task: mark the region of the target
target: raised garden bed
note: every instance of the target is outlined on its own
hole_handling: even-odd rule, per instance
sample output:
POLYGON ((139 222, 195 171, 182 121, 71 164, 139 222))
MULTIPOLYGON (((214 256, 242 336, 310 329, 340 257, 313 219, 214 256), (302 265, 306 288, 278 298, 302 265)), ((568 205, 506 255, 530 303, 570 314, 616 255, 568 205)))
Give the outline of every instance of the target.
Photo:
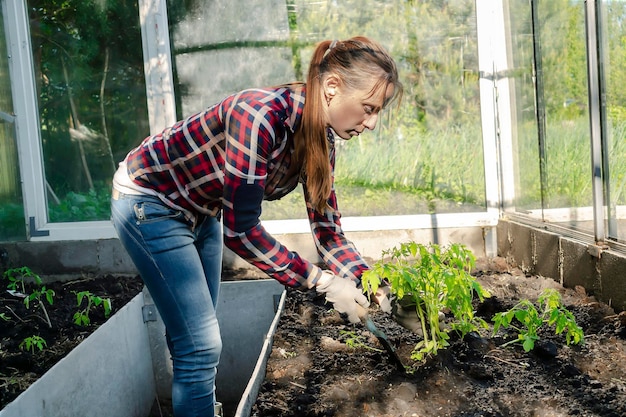
MULTIPOLYGON (((20 288, 23 293, 31 294, 34 289, 54 291, 53 304, 45 303, 45 311, 32 303, 26 309, 21 295, 8 293, 9 301, 1 305, 22 324, 17 330, 8 325, 3 327, 3 342, 13 347, 1 352, 2 389, 3 400, 0 417, 16 417, 46 415, 105 417, 117 415, 128 417, 166 417, 172 415, 170 400, 171 382, 171 364, 165 341, 163 325, 149 296, 138 277, 130 278, 108 276, 97 278, 84 278, 39 286, 20 288), (89 327, 75 324, 77 293, 81 291, 89 291, 111 301, 112 309, 107 321, 101 305, 91 311, 89 327), (36 346, 26 348, 21 342, 33 334, 40 335, 46 342, 42 349, 36 346), (54 325, 50 330, 46 315, 54 325)), ((220 388, 220 399, 231 411, 236 408, 257 360, 270 324, 276 319, 276 310, 284 288, 275 281, 230 271, 225 276, 222 285, 218 318, 223 329, 222 336, 224 347, 217 383, 220 388)))
MULTIPOLYGON (((95 296, 108 299, 111 304, 110 317, 122 308, 142 290, 143 285, 140 278, 108 275, 99 277, 83 277, 70 281, 44 284, 46 289, 54 292, 51 305, 44 297, 42 301, 44 308, 40 306, 36 300, 31 301, 28 309, 25 304, 22 290, 18 288, 17 294, 7 291, 8 280, 3 280, 0 293, 0 362, 0 410, 12 401, 84 340, 106 321, 105 312, 103 306, 92 306, 88 315, 90 324, 76 325, 74 315, 86 308, 88 302, 85 298, 79 307, 77 300, 77 292, 88 291, 95 296), (30 338, 31 344, 24 342, 30 338)), ((36 289, 42 287, 27 283, 24 292, 30 294, 36 289)))
POLYGON ((288 292, 283 313, 275 333, 263 382, 251 412, 253 417, 322 416, 401 416, 508 417, 553 416, 616 417, 626 415, 626 317, 587 295, 583 288, 565 289, 553 280, 536 276, 528 276, 499 260, 480 262, 473 274, 481 285, 492 293, 492 297, 476 305, 477 314, 489 323, 495 314, 509 309, 522 299, 535 301, 545 288, 554 288, 561 294, 563 302, 585 332, 585 344, 566 346, 564 334, 556 335, 554 329, 543 330, 533 351, 525 352, 520 344, 502 345, 516 336, 510 329, 492 335, 490 328, 480 334, 471 333, 462 340, 452 336, 449 347, 422 363, 411 361, 410 354, 420 337, 407 331, 377 309, 369 313, 379 328, 385 331, 405 365, 413 368, 409 374, 399 371, 374 336, 361 325, 348 325, 315 293, 288 292))
MULTIPOLYGON (((489 417, 502 416, 626 416, 626 316, 595 300, 580 289, 565 289, 551 279, 525 275, 517 269, 508 267, 502 260, 480 262, 473 274, 493 296, 476 306, 477 314, 490 323, 494 314, 508 309, 521 299, 535 300, 545 288, 556 288, 586 334, 583 346, 566 345, 564 335, 555 335, 553 331, 544 331, 534 350, 526 353, 520 345, 501 346, 515 336, 509 331, 500 331, 495 337, 487 330, 480 334, 469 334, 463 341, 453 336, 449 347, 423 363, 416 363, 410 359, 410 353, 420 337, 399 326, 389 316, 372 307, 370 313, 378 327, 386 332, 404 364, 412 368, 412 373, 400 372, 382 349, 377 339, 361 325, 349 325, 314 292, 288 291, 280 316, 276 316, 266 340, 269 344, 266 357, 259 358, 261 377, 259 393, 253 392, 252 405, 240 416, 421 416, 489 417)), ((259 292, 235 288, 224 292, 224 304, 240 311, 244 307, 253 317, 257 308, 236 295, 259 292)), ((112 293, 138 294, 142 286, 137 278, 105 277, 118 290, 105 290, 112 293)), ((76 304, 75 286, 80 282, 54 283, 56 307, 47 309, 52 322, 55 308, 62 310, 59 295, 64 292, 72 294, 72 305, 76 304)), ((237 325, 224 325, 238 333, 224 336, 234 342, 233 353, 247 330, 237 325)), ((164 401, 161 409, 153 409, 151 416, 168 416, 172 413, 164 401)), ((72 366, 70 374, 80 379, 89 365, 72 366)), ((20 336, 3 335, 2 354, 6 343, 19 344, 20 336)), ((241 357, 225 355, 224 366, 233 366, 241 362, 241 357)), ((143 327, 140 299, 133 314, 139 327, 143 327)), ((73 396, 57 382, 60 396, 72 403, 73 396)), ((268 287, 269 312, 278 292, 268 287)), ((237 403, 231 398, 225 416, 232 416, 237 403)), ((255 358, 252 350, 244 365, 253 367, 255 358)), ((102 281, 97 279, 99 287, 90 287, 93 294, 103 290, 102 281)), ((218 384, 218 396, 230 382, 223 381, 218 384)), ((73 324, 74 307, 64 313, 73 324)), ((2 303, 17 313, 15 301, 2 303)), ((125 302, 113 300, 113 309, 122 307, 125 302)), ((18 345, 17 357, 29 357, 18 345)), ((44 360, 41 369, 49 369, 53 364, 44 360)), ((78 343, 86 338, 87 332, 75 337, 78 343)), ((0 372, 10 370, 2 361, 0 372)), ((95 313, 92 318, 93 327, 99 320, 95 313)), ((3 385, 1 394, 6 395, 8 385, 3 385)), ((22 371, 25 377, 35 379, 32 374, 22 371)), ((93 278, 85 278, 84 284, 89 285, 93 278)), ((149 351, 151 347, 141 346, 142 351, 149 351)), ((53 336, 48 335, 48 349, 53 336)), ((241 383, 245 384, 245 376, 240 376, 241 383)), ((33 321, 46 322, 34 316, 33 321)), ((225 369, 223 376, 232 373, 225 369)))

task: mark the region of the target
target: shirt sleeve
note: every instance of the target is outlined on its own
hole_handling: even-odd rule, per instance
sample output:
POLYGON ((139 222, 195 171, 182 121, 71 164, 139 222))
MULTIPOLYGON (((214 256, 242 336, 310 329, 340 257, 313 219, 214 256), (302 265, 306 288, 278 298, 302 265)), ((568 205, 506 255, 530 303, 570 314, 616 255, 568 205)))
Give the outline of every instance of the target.
POLYGON ((223 220, 225 245, 235 253, 283 284, 292 287, 312 288, 321 276, 321 269, 289 250, 269 234, 259 221, 267 176, 267 164, 276 140, 284 135, 284 126, 277 115, 261 101, 244 99, 240 96, 236 96, 233 103, 226 112, 224 119, 226 139, 223 198, 223 220))
MULTIPOLYGON (((353 243, 346 238, 342 229, 340 219, 341 217, 334 188, 334 175, 335 155, 333 142, 331 142, 330 162, 333 175, 333 186, 328 201, 328 206, 323 214, 315 210, 310 202, 306 202, 311 229, 318 253, 324 262, 335 275, 354 280, 359 286, 362 273, 370 268, 353 243)), ((304 184, 304 191, 305 199, 308 194, 304 184)))

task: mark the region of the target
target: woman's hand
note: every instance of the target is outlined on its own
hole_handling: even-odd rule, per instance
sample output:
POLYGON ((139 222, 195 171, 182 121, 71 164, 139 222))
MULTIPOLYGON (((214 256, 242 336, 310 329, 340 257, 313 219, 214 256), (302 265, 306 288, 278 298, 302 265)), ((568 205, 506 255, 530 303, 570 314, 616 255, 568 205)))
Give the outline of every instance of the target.
POLYGON ((348 320, 352 323, 356 323, 360 322, 360 316, 366 312, 369 305, 368 299, 352 280, 339 277, 328 271, 324 271, 322 276, 316 285, 316 290, 321 293, 325 294, 326 300, 332 303, 335 310, 348 316, 348 320))
POLYGON ((390 291, 391 287, 384 281, 379 287, 376 293, 371 295, 371 299, 379 305, 381 310, 386 313, 391 312, 392 308, 391 309, 390 291))

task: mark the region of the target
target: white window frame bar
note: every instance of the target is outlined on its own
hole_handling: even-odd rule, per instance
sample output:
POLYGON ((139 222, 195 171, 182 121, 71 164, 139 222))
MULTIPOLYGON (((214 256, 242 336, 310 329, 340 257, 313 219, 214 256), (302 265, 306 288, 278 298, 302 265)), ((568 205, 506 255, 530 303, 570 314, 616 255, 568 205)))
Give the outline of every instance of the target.
POLYGON ((606 241, 604 193, 606 180, 605 169, 603 161, 603 143, 607 143, 603 139, 600 96, 601 98, 599 51, 597 20, 596 13, 597 9, 596 0, 586 0, 585 5, 585 15, 587 50, 588 95, 589 103, 590 132, 591 142, 591 160, 593 207, 594 239, 597 245, 604 246, 606 241))
MULTIPOLYGON (((117 238, 110 221, 53 223, 47 222, 47 207, 45 197, 45 184, 36 100, 34 77, 27 16, 23 3, 17 12, 21 24, 14 30, 21 34, 21 44, 25 45, 21 53, 23 62, 18 73, 28 74, 28 89, 22 88, 23 97, 30 110, 30 116, 21 118, 20 123, 30 127, 29 141, 23 135, 18 139, 31 151, 20 158, 21 167, 32 167, 24 183, 24 188, 29 194, 24 196, 28 203, 27 217, 36 219, 30 241, 54 241, 117 238), (39 161, 35 165, 30 161, 39 161)), ((493 91, 494 85, 481 79, 480 90, 483 122, 484 154, 487 207, 486 212, 363 217, 342 217, 342 225, 345 231, 401 230, 470 227, 485 227, 487 256, 495 255, 497 251, 495 228, 498 222, 500 202, 498 180, 496 137, 497 130, 494 121, 496 101, 493 91)), ((151 132, 157 132, 176 121, 175 104, 167 15, 166 0, 139 0, 140 19, 144 54, 149 117, 151 132)), ((493 24, 493 8, 499 2, 489 1, 487 7, 477 0, 477 15, 479 31, 479 55, 484 53, 480 44, 493 35, 488 28, 493 24)), ((289 233, 310 233, 310 227, 307 220, 276 220, 263 222, 265 227, 272 234, 289 233)), ((493 57, 496 52, 492 50, 486 56, 492 56, 491 61, 481 59, 481 71, 485 71, 486 64, 491 72, 493 57)))
POLYGON ((36 99, 36 88, 32 58, 32 49, 29 35, 28 18, 25 2, 2 0, 2 4, 7 42, 9 69, 11 80, 13 104, 15 115, 15 127, 25 216, 30 230, 29 237, 34 238, 46 235, 45 226, 47 222, 46 201, 46 190, 43 172, 43 157, 41 149, 41 141, 39 125, 39 117, 36 99))
MULTIPOLYGON (((513 120, 511 83, 508 74, 510 69, 507 44, 508 37, 505 20, 504 2, 500 0, 476 0, 479 69, 480 81, 481 121, 482 125, 487 215, 497 225, 503 206, 512 206, 515 190, 513 132, 513 120)), ((497 252, 496 235, 494 231, 492 237, 486 241, 487 253, 495 256, 497 252)))

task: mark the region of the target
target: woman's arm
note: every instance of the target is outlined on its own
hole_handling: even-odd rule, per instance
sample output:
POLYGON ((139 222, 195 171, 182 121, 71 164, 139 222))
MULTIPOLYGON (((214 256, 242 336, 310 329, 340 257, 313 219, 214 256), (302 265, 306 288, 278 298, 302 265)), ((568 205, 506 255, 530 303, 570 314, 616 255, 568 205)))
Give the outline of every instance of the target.
POLYGON ((267 164, 276 140, 282 140, 285 133, 283 123, 271 109, 259 97, 238 95, 234 98, 234 102, 225 113, 224 119, 226 139, 223 199, 223 220, 225 245, 238 255, 286 286, 312 288, 321 276, 321 269, 304 259, 281 244, 264 229, 259 220, 267 176, 267 164))

